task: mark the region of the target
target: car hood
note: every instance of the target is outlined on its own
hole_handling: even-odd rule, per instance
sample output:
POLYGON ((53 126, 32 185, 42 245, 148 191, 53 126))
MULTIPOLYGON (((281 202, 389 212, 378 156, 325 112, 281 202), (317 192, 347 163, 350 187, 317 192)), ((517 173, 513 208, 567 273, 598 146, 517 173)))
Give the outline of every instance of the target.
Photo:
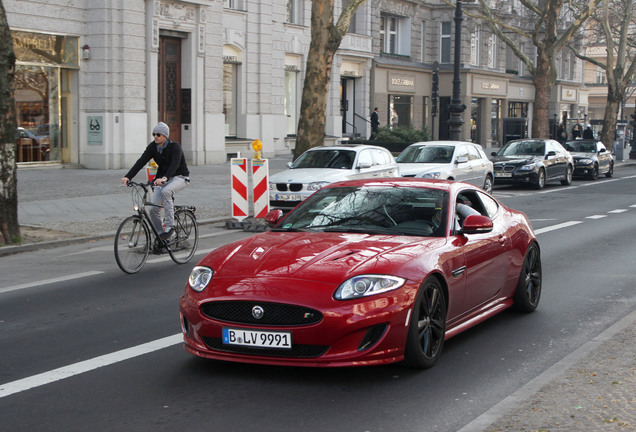
POLYGON ((289 169, 269 176, 269 181, 273 183, 300 183, 304 184, 322 181, 332 182, 346 180, 355 172, 353 170, 343 169, 315 168, 300 168, 296 169, 289 169))
POLYGON ((318 282, 338 284, 355 275, 366 274, 388 274, 400 276, 402 267, 432 251, 440 249, 446 242, 446 238, 428 238, 409 236, 392 236, 344 233, 271 232, 267 232, 224 246, 208 254, 199 264, 208 266, 214 270, 214 280, 225 278, 246 280, 256 278, 262 281, 271 278, 279 279, 312 280, 318 282))
POLYGON ((570 152, 572 156, 574 159, 593 158, 596 156, 594 152, 570 152))
POLYGON ((411 175, 409 176, 417 175, 422 173, 437 172, 445 172, 449 170, 449 165, 444 163, 398 163, 399 172, 400 176, 404 176, 411 175))
POLYGON ((540 163, 544 160, 544 156, 538 156, 520 155, 518 156, 495 156, 490 160, 495 164, 500 163, 504 163, 518 165, 524 165, 532 163, 540 163))

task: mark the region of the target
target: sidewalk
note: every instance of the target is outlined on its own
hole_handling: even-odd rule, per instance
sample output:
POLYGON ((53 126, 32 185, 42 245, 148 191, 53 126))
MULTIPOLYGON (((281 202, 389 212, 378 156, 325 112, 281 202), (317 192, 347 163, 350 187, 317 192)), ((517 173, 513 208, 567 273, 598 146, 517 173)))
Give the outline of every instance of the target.
MULTIPOLYGON (((599 336, 583 346, 466 426, 459 432, 500 432, 507 431, 540 432, 636 431, 636 311, 629 314, 599 336)), ((19 218, 21 225, 46 228, 71 233, 76 239, 54 242, 46 246, 50 247, 88 239, 112 237, 122 219, 133 212, 130 189, 118 186, 126 170, 88 170, 75 167, 48 166, 44 167, 19 167, 18 175, 19 218)), ((199 223, 220 223, 231 218, 230 163, 220 165, 198 166, 190 167, 192 183, 177 196, 177 203, 195 205, 199 223)), ((45 246, 40 244, 0 248, 0 256, 34 249, 45 246)), ((270 173, 282 171, 290 156, 270 159, 270 173)), ((616 161, 616 169, 636 163, 629 159, 629 147, 623 161, 616 161)))

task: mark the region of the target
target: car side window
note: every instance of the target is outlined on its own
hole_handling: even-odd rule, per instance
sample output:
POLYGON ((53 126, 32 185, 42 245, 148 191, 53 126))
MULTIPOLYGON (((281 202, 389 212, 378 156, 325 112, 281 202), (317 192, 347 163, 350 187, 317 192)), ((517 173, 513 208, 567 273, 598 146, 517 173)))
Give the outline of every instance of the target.
POLYGON ((373 158, 369 149, 365 149, 360 152, 358 159, 358 166, 360 166, 360 164, 365 164, 369 166, 373 166, 374 164, 373 158))
POLYGON ((468 146, 467 148, 469 156, 468 157, 469 160, 480 160, 481 158, 481 156, 478 151, 474 146, 468 146))
POLYGON ((455 160, 456 160, 461 157, 465 157, 466 159, 470 160, 470 157, 467 149, 465 145, 461 145, 463 146, 459 146, 456 151, 455 160))
POLYGON ((378 149, 375 149, 371 151, 374 159, 374 165, 386 165, 390 163, 390 158, 389 158, 387 153, 383 151, 378 149))
POLYGON ((486 213, 485 215, 493 219, 499 211, 499 204, 491 197, 481 192, 477 192, 477 195, 481 201, 484 209, 486 213))

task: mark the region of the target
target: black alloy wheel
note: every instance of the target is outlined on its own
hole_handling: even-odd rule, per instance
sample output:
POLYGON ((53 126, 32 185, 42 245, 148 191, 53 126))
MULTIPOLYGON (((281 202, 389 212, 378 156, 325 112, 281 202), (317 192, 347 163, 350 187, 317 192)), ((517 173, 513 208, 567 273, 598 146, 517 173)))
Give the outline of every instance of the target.
POLYGON ((613 161, 610 165, 609 171, 605 174, 606 178, 611 178, 613 176, 614 168, 614 164, 613 161))
POLYGON ((538 305, 541 296, 542 278, 542 268, 541 264, 540 251, 536 243, 532 243, 529 247, 526 253, 513 300, 514 307, 517 311, 524 312, 533 312, 538 305))
POLYGON ((592 171, 590 175, 590 177, 592 180, 596 180, 598 177, 598 165, 596 164, 594 164, 592 171))
POLYGON ((545 170, 541 167, 538 174, 537 180, 535 184, 535 188, 539 190, 543 189, 545 185, 546 177, 545 170))
POLYGON ((411 367, 425 369, 432 367, 440 356, 444 344, 446 324, 446 302, 441 284, 437 278, 430 277, 424 281, 419 290, 414 303, 405 350, 405 363, 411 367))

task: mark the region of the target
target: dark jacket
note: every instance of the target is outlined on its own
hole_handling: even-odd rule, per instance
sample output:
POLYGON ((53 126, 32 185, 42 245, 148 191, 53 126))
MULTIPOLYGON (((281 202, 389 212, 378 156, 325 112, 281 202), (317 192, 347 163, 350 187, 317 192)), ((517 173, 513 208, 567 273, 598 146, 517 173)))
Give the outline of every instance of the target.
POLYGON ((168 180, 177 175, 185 176, 189 176, 189 172, 182 149, 179 143, 171 141, 168 139, 162 152, 158 152, 156 143, 153 141, 148 145, 141 156, 125 176, 126 178, 131 179, 152 159, 158 164, 156 178, 166 177, 168 180))

